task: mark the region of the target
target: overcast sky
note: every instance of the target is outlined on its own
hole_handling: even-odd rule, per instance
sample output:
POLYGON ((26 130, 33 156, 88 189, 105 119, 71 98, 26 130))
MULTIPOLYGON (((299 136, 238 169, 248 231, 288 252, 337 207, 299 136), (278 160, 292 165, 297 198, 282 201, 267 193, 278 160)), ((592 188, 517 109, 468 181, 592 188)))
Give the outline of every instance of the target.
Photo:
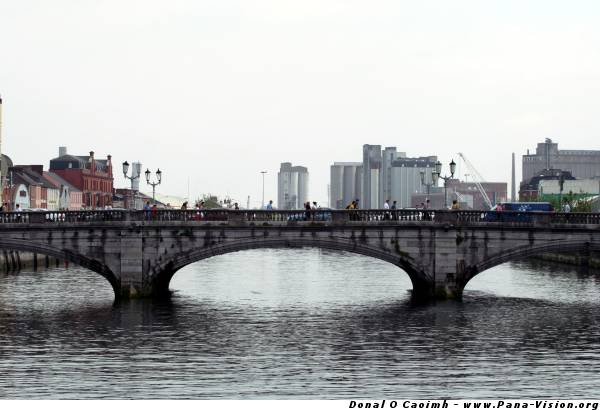
POLYGON ((360 161, 364 143, 395 147, 411 156, 439 155, 445 164, 460 151, 465 153, 488 181, 510 181, 510 152, 517 152, 520 175, 520 156, 548 136, 559 142, 559 148, 600 149, 600 2, 595 0, 407 1, 302 0, 88 1, 54 1, 0 0, 0 93, 4 100, 3 150, 18 164, 47 163, 64 144, 70 153, 83 155, 93 149, 101 158, 111 153, 117 166, 115 186, 126 186, 119 169, 121 162, 139 160, 154 171, 159 166, 164 173, 163 193, 186 196, 188 177, 192 196, 207 192, 234 197, 245 205, 247 194, 257 206, 261 195, 261 170, 267 170, 266 199, 276 199, 276 179, 280 161, 309 167, 311 199, 326 203, 330 164, 336 161, 360 161))

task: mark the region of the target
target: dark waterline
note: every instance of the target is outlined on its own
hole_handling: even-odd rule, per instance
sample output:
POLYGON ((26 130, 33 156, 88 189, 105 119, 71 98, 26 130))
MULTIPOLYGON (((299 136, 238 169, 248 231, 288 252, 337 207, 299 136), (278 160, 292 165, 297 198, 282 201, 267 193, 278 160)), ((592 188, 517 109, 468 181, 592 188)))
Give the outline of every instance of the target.
POLYGON ((600 347, 599 274, 546 263, 516 263, 503 265, 481 274, 468 285, 463 301, 414 306, 409 297, 410 282, 406 274, 389 264, 361 256, 313 250, 261 250, 221 256, 189 266, 174 277, 171 287, 175 292, 170 302, 133 301, 114 306, 111 286, 101 277, 78 267, 0 276, 0 398, 222 398, 245 399, 293 398, 545 398, 594 398, 599 390, 600 347))

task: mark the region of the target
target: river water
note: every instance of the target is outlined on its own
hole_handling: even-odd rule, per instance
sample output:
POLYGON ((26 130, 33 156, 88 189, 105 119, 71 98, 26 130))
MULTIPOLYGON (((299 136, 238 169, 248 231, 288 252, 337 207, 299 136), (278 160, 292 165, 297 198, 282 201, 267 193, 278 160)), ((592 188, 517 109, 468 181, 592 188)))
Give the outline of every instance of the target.
POLYGON ((248 251, 220 256, 188 266, 175 275, 171 284, 174 294, 170 302, 132 301, 113 306, 113 293, 107 281, 94 273, 75 267, 0 276, 0 398, 150 398, 309 399, 404 398, 597 398, 600 388, 600 274, 544 263, 521 262, 502 265, 479 275, 468 284, 463 301, 416 305, 410 302, 408 275, 390 264, 362 256, 311 249, 248 251))

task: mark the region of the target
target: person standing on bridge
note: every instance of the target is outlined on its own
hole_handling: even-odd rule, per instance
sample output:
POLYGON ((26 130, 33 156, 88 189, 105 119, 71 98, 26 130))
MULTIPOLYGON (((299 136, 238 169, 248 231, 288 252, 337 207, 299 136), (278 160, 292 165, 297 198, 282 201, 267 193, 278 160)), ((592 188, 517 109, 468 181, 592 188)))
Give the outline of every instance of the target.
POLYGON ((306 211, 305 214, 305 220, 310 220, 311 216, 311 207, 310 202, 306 202, 304 205, 306 211))
POLYGON ((15 211, 14 209, 15 215, 16 222, 21 220, 21 209, 19 204, 16 204, 15 211))
POLYGON ((424 220, 428 220, 428 221, 432 220, 431 215, 430 211, 429 213, 430 204, 430 200, 428 199, 426 199, 426 201, 423 206, 424 212, 423 214, 424 220))
POLYGON ((384 212, 384 220, 388 220, 391 219, 391 216, 389 212, 390 207, 389 200, 390 199, 386 199, 384 205, 384 210, 385 208, 386 212, 384 212))
POLYGON ((451 210, 459 210, 460 208, 458 201, 455 198, 452 203, 451 210))
POLYGON ((270 200, 266 207, 266 210, 272 211, 273 209, 273 200, 270 200))
POLYGON ((151 215, 151 208, 150 203, 148 200, 144 205, 143 209, 144 211, 145 218, 149 220, 151 215))

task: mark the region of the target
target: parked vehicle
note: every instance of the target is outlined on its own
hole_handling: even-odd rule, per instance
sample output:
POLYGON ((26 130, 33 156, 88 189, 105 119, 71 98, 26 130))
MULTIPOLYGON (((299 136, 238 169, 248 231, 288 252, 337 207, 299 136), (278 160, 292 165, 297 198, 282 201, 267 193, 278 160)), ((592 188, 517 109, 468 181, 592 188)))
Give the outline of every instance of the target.
POLYGON ((532 219, 532 215, 528 215, 528 213, 546 212, 554 212, 554 209, 551 203, 547 202, 508 202, 504 203, 500 203, 501 209, 502 210, 498 211, 498 205, 494 206, 491 211, 485 213, 483 217, 483 221, 494 222, 530 222, 532 219))

